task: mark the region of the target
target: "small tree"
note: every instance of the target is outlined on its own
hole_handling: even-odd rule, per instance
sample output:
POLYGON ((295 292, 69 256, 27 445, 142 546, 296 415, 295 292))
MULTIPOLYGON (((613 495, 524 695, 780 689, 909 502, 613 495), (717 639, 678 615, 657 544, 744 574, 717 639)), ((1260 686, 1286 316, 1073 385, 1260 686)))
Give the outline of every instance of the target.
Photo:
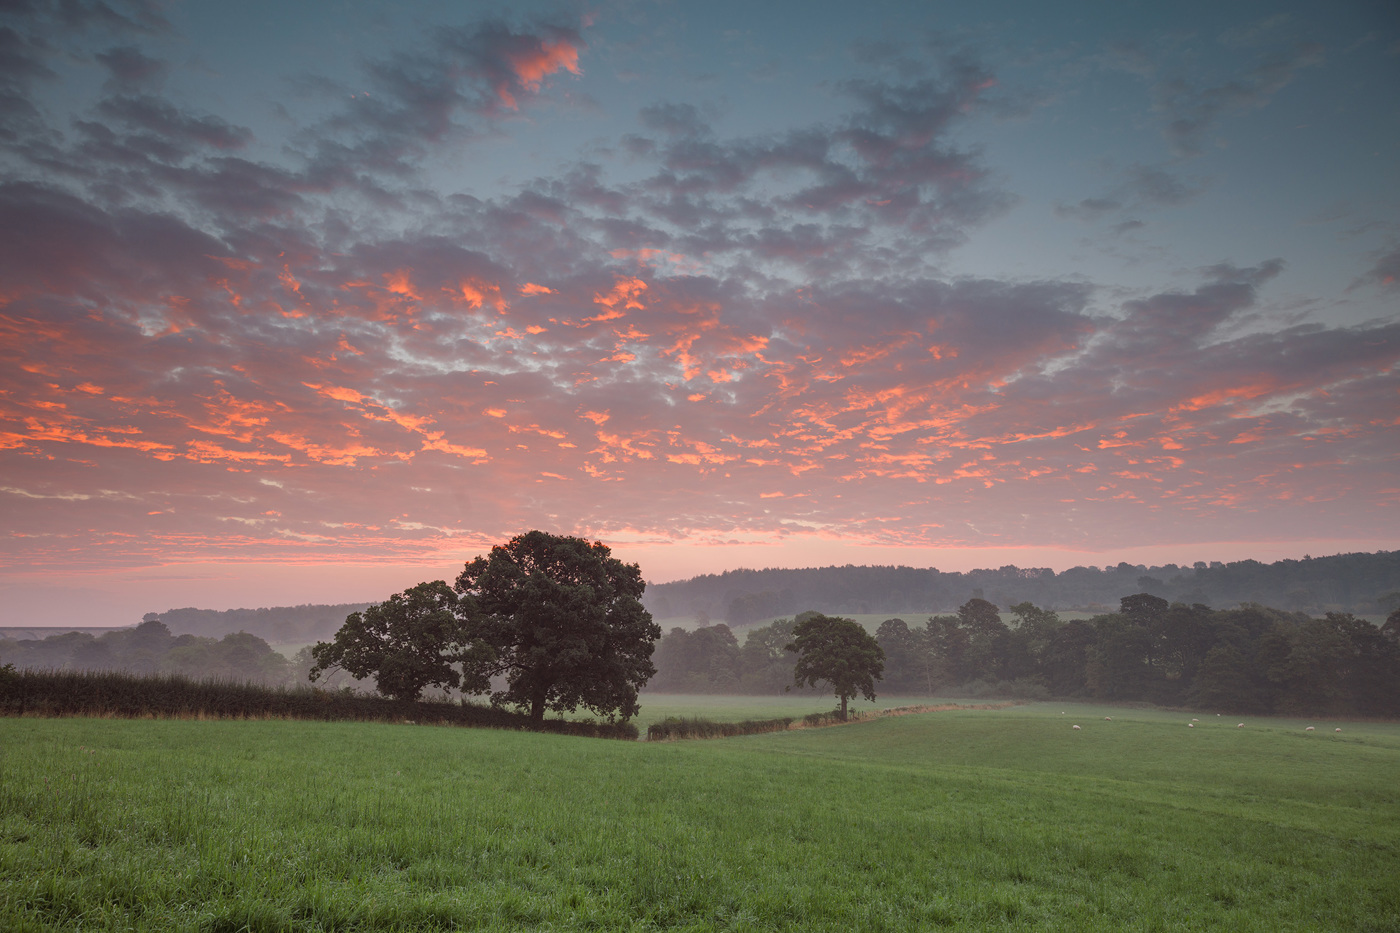
POLYGON ((425 582, 359 612, 352 613, 331 642, 319 642, 311 649, 315 664, 310 670, 308 679, 315 681, 328 669, 339 668, 360 679, 373 676, 380 694, 403 700, 417 700, 425 687, 462 688, 468 692, 482 692, 488 687, 481 671, 491 652, 471 638, 467 620, 471 608, 463 602, 444 581, 425 582))
POLYGON ((786 646, 787 651, 797 652, 799 656, 794 671, 794 686, 816 686, 822 682, 828 683, 840 701, 840 714, 843 721, 847 720, 849 699, 859 694, 871 701, 875 700, 874 681, 882 678, 885 655, 877 641, 862 626, 850 619, 815 614, 800 621, 794 629, 794 641, 786 646))
POLYGON ((639 601, 645 586, 638 565, 619 562, 604 544, 531 530, 467 564, 455 583, 457 592, 474 603, 469 632, 494 651, 488 674, 506 676, 506 689, 493 692, 491 701, 526 708, 535 726, 541 725, 546 708, 571 712, 582 706, 609 718, 629 718, 639 712, 638 691, 656 671, 650 659, 661 631, 639 601))

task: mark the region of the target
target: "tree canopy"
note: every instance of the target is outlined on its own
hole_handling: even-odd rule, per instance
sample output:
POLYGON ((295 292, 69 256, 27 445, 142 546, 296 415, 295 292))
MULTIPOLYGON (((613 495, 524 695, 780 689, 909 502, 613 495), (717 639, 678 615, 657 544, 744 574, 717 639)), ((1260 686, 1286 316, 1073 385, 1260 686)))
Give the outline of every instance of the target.
POLYGON ((639 712, 638 691, 656 671, 650 659, 661 630, 640 602, 645 586, 638 566, 615 559, 604 544, 532 530, 492 549, 489 555, 468 562, 456 582, 455 591, 474 606, 469 627, 473 637, 492 650, 487 674, 505 677, 505 688, 492 692, 492 701, 527 709, 534 723, 542 722, 545 710, 573 711, 582 706, 610 719, 629 718, 639 712))
POLYGON ((476 692, 486 689, 486 679, 481 670, 490 658, 490 651, 474 639, 469 623, 472 609, 443 580, 422 583, 360 612, 351 613, 332 641, 319 643, 311 650, 315 661, 309 676, 314 681, 324 672, 336 666, 361 679, 373 676, 380 693, 397 699, 417 700, 425 687, 432 686, 476 692))
POLYGON ((885 655, 877 641, 861 626, 851 619, 829 617, 816 612, 801 619, 794 628, 794 641, 786 646, 787 651, 797 652, 799 656, 794 669, 794 684, 815 686, 822 682, 829 684, 840 701, 841 720, 847 719, 848 700, 859 694, 871 701, 875 700, 874 681, 882 678, 885 655))

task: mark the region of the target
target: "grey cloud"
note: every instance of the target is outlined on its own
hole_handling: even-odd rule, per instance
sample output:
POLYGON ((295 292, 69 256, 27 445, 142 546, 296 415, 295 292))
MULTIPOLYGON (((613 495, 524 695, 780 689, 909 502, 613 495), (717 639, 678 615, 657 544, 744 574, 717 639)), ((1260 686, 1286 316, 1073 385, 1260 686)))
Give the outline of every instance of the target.
POLYGON ((1263 107, 1304 68, 1320 64, 1323 59, 1322 48, 1315 44, 1306 44, 1268 57, 1233 80, 1202 87, 1180 77, 1163 82, 1154 89, 1155 106, 1168 118, 1165 133, 1174 151, 1181 156, 1198 155, 1203 147, 1203 138, 1220 118, 1239 111, 1263 107))
POLYGON ((659 103, 642 108, 639 115, 642 124, 648 128, 672 136, 697 136, 708 135, 711 130, 696 106, 686 103, 659 103))
POLYGON ((1122 207, 1122 203, 1111 197, 1084 198, 1076 204, 1070 205, 1057 203, 1054 208, 1056 216, 1074 218, 1085 220, 1095 220, 1105 214, 1116 210, 1122 207))
POLYGON ((1374 285, 1389 291, 1400 290, 1400 246, 1378 256, 1373 266, 1348 287, 1349 292, 1363 285, 1374 285))
POLYGON ((1165 170, 1157 167, 1134 165, 1128 171, 1128 181, 1125 190, 1142 203, 1150 205, 1175 206, 1186 203, 1201 193, 1203 188, 1190 186, 1165 170))
POLYGON ((1127 319, 1111 331, 1124 348, 1142 349, 1154 344, 1166 347, 1176 346, 1183 341, 1198 342, 1233 315, 1255 305, 1258 288, 1281 272, 1283 263, 1275 258, 1256 267, 1239 268, 1229 264, 1218 264, 1203 271, 1208 281, 1191 293, 1169 292, 1126 303, 1127 319))
POLYGON ((338 184, 355 185, 364 169, 401 177, 410 175, 428 146, 450 138, 468 138, 482 128, 459 121, 459 116, 489 119, 513 109, 513 102, 536 91, 523 83, 514 61, 542 54, 548 43, 567 43, 579 49, 584 45, 577 30, 552 23, 540 23, 519 31, 500 21, 489 21, 468 27, 438 27, 430 32, 426 46, 369 63, 370 91, 355 95, 338 113, 302 134, 302 145, 307 148, 311 166, 308 173, 336 179, 338 184))
POLYGON ((976 154, 955 148, 948 143, 948 129, 973 108, 992 79, 985 69, 957 60, 938 74, 896 83, 866 79, 847 82, 839 88, 855 105, 835 125, 814 125, 774 135, 721 139, 708 132, 694 107, 661 103, 642 112, 647 125, 670 135, 664 143, 635 137, 623 143, 636 158, 661 157, 661 169, 632 189, 628 204, 675 231, 676 243, 715 254, 729 254, 737 264, 770 256, 793 262, 805 248, 810 256, 805 271, 823 277, 832 271, 832 245, 840 243, 845 268, 867 267, 879 255, 879 267, 916 266, 929 255, 963 242, 966 229, 1005 209, 1011 197, 987 184, 976 154), (898 260, 886 246, 872 252, 862 237, 885 229, 905 232, 898 260), (753 191, 760 178, 778 188, 761 198, 753 191))
POLYGON ((165 63, 147 56, 136 46, 117 46, 96 55, 97 60, 108 69, 109 75, 107 86, 118 91, 128 92, 161 85, 169 72, 165 63))
POLYGON ((31 89, 35 81, 53 77, 54 73, 43 60, 48 47, 41 41, 24 35, 10 26, 0 26, 0 144, 14 145, 25 137, 31 137, 43 132, 43 121, 40 113, 31 100, 31 89))
POLYGON ((151 95, 109 97, 98 105, 100 114, 147 134, 166 152, 184 154, 196 148, 233 149, 242 148, 252 140, 252 133, 248 129, 231 124, 219 117, 210 115, 195 116, 182 112, 167 100, 151 95))
POLYGON ((131 32, 142 34, 158 34, 168 32, 171 28, 171 24, 160 8, 161 4, 153 0, 127 0, 112 5, 101 0, 58 0, 58 16, 66 26, 83 29, 104 29, 118 33, 131 32))

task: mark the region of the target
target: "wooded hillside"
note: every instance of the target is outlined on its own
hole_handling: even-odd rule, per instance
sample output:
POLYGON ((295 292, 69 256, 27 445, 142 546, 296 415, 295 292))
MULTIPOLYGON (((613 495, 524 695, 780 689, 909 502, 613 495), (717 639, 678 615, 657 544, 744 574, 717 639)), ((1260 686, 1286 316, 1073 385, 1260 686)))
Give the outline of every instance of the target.
POLYGON ((1004 606, 1027 602, 1053 610, 1110 611, 1126 596, 1145 592, 1172 601, 1221 609, 1252 602, 1312 614, 1336 611, 1383 617, 1400 605, 1400 550, 1263 563, 1252 560, 1156 566, 1124 564, 1102 567, 1077 567, 1058 573, 1046 568, 1001 567, 960 573, 899 566, 851 566, 797 569, 738 570, 649 586, 644 600, 657 619, 699 618, 742 626, 794 614, 818 605, 826 613, 851 614, 884 613, 922 615, 950 611, 976 597, 1004 606))

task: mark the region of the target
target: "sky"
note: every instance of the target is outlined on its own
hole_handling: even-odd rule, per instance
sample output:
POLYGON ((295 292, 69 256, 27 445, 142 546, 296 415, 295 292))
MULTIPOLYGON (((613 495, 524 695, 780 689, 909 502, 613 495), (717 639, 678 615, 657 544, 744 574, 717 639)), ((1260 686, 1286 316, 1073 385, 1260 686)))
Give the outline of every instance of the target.
POLYGON ((425 579, 452 579, 464 562, 531 528, 601 540, 655 583, 742 567, 898 564, 951 570, 1290 558, 1400 547, 1400 17, 1393 3, 882 2, 246 3, 3 0, 0 4, 0 625, 128 625, 150 611, 380 600, 425 579))

